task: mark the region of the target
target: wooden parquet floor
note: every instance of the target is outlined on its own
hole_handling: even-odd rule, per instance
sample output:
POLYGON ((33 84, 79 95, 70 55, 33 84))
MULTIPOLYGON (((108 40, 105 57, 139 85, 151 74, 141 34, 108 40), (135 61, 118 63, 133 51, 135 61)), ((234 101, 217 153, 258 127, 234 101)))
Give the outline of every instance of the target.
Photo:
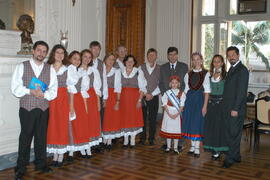
MULTIPOLYGON (((50 179, 59 180, 109 180, 149 180, 174 180, 178 179, 183 180, 230 180, 234 179, 239 180, 270 180, 270 135, 261 137, 260 151, 255 153, 249 150, 249 143, 243 140, 242 143, 242 162, 235 165, 229 169, 224 169, 220 167, 222 164, 222 160, 212 161, 208 152, 201 152, 201 157, 197 159, 187 155, 188 147, 188 143, 182 153, 177 155, 172 152, 168 153, 164 153, 161 149, 162 142, 160 139, 155 146, 143 145, 137 145, 135 149, 123 149, 121 143, 116 144, 111 151, 106 151, 102 153, 94 154, 91 159, 82 159, 76 156, 74 163, 70 164, 66 163, 63 167, 54 169, 54 172, 48 174, 44 174, 34 171, 34 167, 32 163, 28 168, 27 174, 25 176, 25 180, 46 180, 50 179)), ((0 172, 0 180, 9 180, 14 178, 14 173, 13 169, 8 169, 0 172)))

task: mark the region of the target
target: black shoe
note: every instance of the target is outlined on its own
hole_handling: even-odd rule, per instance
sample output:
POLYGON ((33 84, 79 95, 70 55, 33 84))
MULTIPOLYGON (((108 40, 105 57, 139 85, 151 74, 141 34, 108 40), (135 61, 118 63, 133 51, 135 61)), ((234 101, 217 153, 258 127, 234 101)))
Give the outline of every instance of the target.
POLYGON ((187 154, 189 155, 193 155, 194 153, 194 151, 188 151, 187 154))
POLYGON ((140 139, 139 144, 144 145, 145 145, 145 140, 141 140, 140 139))
POLYGON ((23 180, 24 178, 23 179, 24 173, 18 172, 15 173, 15 178, 13 179, 18 180, 23 180))
POLYGON ((165 147, 167 148, 163 151, 166 153, 169 153, 170 152, 170 148, 165 147))
POLYGON ((154 141, 152 140, 150 141, 149 142, 150 147, 151 146, 155 145, 154 141))
POLYGON ((87 155, 80 155, 81 158, 86 159, 87 157, 87 155))
POLYGON ((58 162, 57 165, 57 167, 62 167, 63 166, 63 162, 58 162))
POLYGON ((128 148, 128 145, 124 145, 122 146, 124 149, 128 148))
POLYGON ((239 163, 241 163, 241 158, 237 158, 239 159, 234 159, 234 162, 239 163))
POLYGON ((36 171, 39 171, 43 173, 48 173, 53 172, 53 171, 50 167, 46 166, 42 168, 35 168, 36 171))
POLYGON ((222 166, 222 168, 230 168, 233 164, 234 163, 227 162, 225 160, 222 166))
POLYGON ((52 161, 50 165, 50 166, 54 167, 58 167, 58 162, 56 161, 52 161))
POLYGON ((130 145, 130 148, 133 149, 135 148, 135 145, 130 145))
POLYGON ((181 152, 182 152, 183 148, 182 146, 178 146, 178 151, 181 152))
POLYGON ((212 155, 212 160, 216 161, 220 159, 221 155, 220 157, 220 153, 216 153, 212 155))
POLYGON ((194 157, 197 158, 201 157, 200 156, 200 154, 194 153, 194 157))
POLYGON ((93 156, 86 154, 85 157, 86 155, 86 159, 89 159, 93 156))
POLYGON ((73 162, 74 160, 73 156, 68 156, 66 160, 68 161, 66 162, 73 162))
POLYGON ((112 145, 110 145, 112 144, 108 145, 107 144, 106 149, 110 151, 112 149, 112 145))
POLYGON ((167 145, 165 144, 160 147, 165 150, 167 147, 167 145))
POLYGON ((179 154, 181 153, 177 150, 179 149, 174 149, 174 153, 178 155, 179 154))

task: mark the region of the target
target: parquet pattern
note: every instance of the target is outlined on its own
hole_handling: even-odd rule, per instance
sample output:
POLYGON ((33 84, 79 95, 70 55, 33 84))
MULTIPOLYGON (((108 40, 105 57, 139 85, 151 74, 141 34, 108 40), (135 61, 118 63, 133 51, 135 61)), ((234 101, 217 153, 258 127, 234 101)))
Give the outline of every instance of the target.
MULTIPOLYGON (((123 149, 121 143, 116 144, 111 151, 104 151, 103 153, 93 154, 92 159, 82 159, 78 157, 75 157, 75 161, 71 164, 65 163, 64 167, 54 169, 54 173, 44 174, 34 171, 34 167, 32 163, 29 167, 24 179, 29 180, 46 180, 50 179, 59 180, 92 180, 148 180, 146 179, 155 180, 174 180, 178 179, 183 180, 230 180, 234 179, 241 180, 270 180, 270 136, 264 135, 261 140, 260 151, 255 153, 249 150, 249 142, 242 140, 242 162, 233 166, 229 169, 223 169, 219 167, 222 165, 222 159, 217 161, 212 161, 208 152, 201 152, 201 157, 197 159, 187 155, 188 148, 188 144, 185 145, 186 147, 182 153, 177 155, 172 152, 168 153, 164 153, 161 149, 162 141, 160 138, 155 146, 144 145, 137 145, 135 149, 123 149)), ((14 178, 14 174, 13 169, 8 169, 0 172, 0 180, 9 180, 14 178)))

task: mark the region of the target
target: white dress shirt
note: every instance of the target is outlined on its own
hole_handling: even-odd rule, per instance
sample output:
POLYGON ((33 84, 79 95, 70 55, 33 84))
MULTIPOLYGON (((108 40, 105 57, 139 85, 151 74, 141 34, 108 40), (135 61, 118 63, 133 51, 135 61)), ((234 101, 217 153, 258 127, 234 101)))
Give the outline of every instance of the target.
POLYGON ((175 71, 175 69, 177 64, 177 60, 175 63, 171 63, 170 61, 170 69, 172 68, 172 64, 175 71))
POLYGON ((121 70, 119 69, 115 69, 117 68, 112 67, 109 73, 107 74, 107 78, 113 76, 115 73, 114 82, 114 92, 117 93, 121 93, 122 86, 121 81, 121 70))
MULTIPOLYGON (((106 67, 104 63, 102 64, 103 66, 103 79, 102 86, 103 84, 102 94, 99 96, 103 96, 104 101, 105 100, 108 99, 108 91, 107 80, 106 71, 106 67)), ((98 58, 94 59, 93 60, 93 67, 97 69, 98 71, 98 58)), ((101 75, 100 76, 101 78, 101 75)))
POLYGON ((87 92, 89 89, 90 82, 89 75, 91 75, 93 72, 94 78, 93 87, 95 91, 96 94, 101 97, 101 80, 100 75, 97 69, 93 67, 88 67, 88 68, 87 72, 85 76, 83 76, 81 90, 82 96, 85 98, 89 98, 90 96, 87 92))
POLYGON ((127 76, 126 67, 122 73, 125 78, 133 78, 137 73, 138 71, 138 79, 137 77, 138 82, 139 90, 144 93, 147 93, 147 88, 146 90, 147 82, 141 69, 134 67, 133 68, 132 72, 128 75, 127 76))
MULTIPOLYGON (((161 99, 162 105, 163 107, 166 106, 169 100, 168 96, 167 96, 167 92, 168 94, 172 93, 170 92, 173 91, 173 93, 177 96, 180 90, 178 88, 176 89, 170 89, 166 91, 166 93, 164 93, 161 99)), ((186 96, 184 92, 183 92, 180 98, 180 107, 184 107, 185 102, 186 98, 186 96)))
POLYGON ((68 66, 67 83, 68 92, 74 94, 78 93, 77 90, 75 86, 78 82, 80 78, 82 78, 85 74, 86 76, 86 71, 85 71, 81 68, 80 67, 77 71, 77 67, 71 64, 71 65, 68 66))
MULTIPOLYGON (((211 73, 207 72, 204 79, 203 84, 204 89, 204 93, 211 93, 210 82, 210 74, 211 73)), ((188 82, 189 76, 187 72, 184 78, 184 81, 186 85, 185 88, 184 92, 187 93, 190 88, 189 87, 188 82)), ((195 70, 197 69, 193 69, 193 72, 201 72, 202 70, 203 69, 195 70)))
MULTIPOLYGON (((24 67, 23 63, 21 63, 17 65, 14 72, 12 76, 11 87, 12 94, 19 98, 24 96, 26 95, 30 95, 30 89, 27 87, 23 85, 23 79, 22 79, 24 71, 24 67)), ((44 93, 44 98, 49 101, 50 101, 56 98, 57 96, 58 83, 56 73, 54 68, 52 67, 54 66, 50 66, 50 83, 47 90, 44 93)), ((40 65, 38 65, 35 63, 33 58, 32 57, 29 61, 32 68, 36 77, 38 78, 40 75, 42 71, 44 66, 44 62, 40 65)))

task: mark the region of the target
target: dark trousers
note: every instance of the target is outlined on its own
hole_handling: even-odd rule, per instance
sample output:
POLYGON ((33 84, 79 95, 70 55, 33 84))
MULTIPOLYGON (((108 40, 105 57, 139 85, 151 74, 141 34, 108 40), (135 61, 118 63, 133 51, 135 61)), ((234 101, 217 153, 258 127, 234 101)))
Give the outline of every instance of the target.
POLYGON ((145 100, 145 103, 143 107, 142 108, 143 112, 144 124, 143 131, 141 135, 141 141, 145 141, 146 139, 146 135, 147 127, 149 130, 149 141, 154 141, 155 139, 157 116, 159 104, 159 99, 158 95, 156 96, 154 96, 152 100, 148 101, 145 100))
POLYGON ((34 136, 34 145, 35 159, 34 163, 36 168, 42 168, 47 165, 46 164, 46 146, 47 128, 48 124, 49 110, 42 111, 42 110, 37 108, 30 111, 28 111, 24 108, 20 108, 19 113, 20 122, 21 126, 21 132, 19 138, 19 146, 18 153, 17 166, 14 170, 23 173, 26 171, 26 166, 29 164, 30 154, 31 143, 34 136))
POLYGON ((243 129, 244 117, 239 116, 241 117, 230 117, 230 118, 228 122, 228 140, 229 150, 227 153, 225 160, 226 161, 230 163, 235 163, 233 162, 241 160, 240 151, 240 147, 242 132, 243 129))

